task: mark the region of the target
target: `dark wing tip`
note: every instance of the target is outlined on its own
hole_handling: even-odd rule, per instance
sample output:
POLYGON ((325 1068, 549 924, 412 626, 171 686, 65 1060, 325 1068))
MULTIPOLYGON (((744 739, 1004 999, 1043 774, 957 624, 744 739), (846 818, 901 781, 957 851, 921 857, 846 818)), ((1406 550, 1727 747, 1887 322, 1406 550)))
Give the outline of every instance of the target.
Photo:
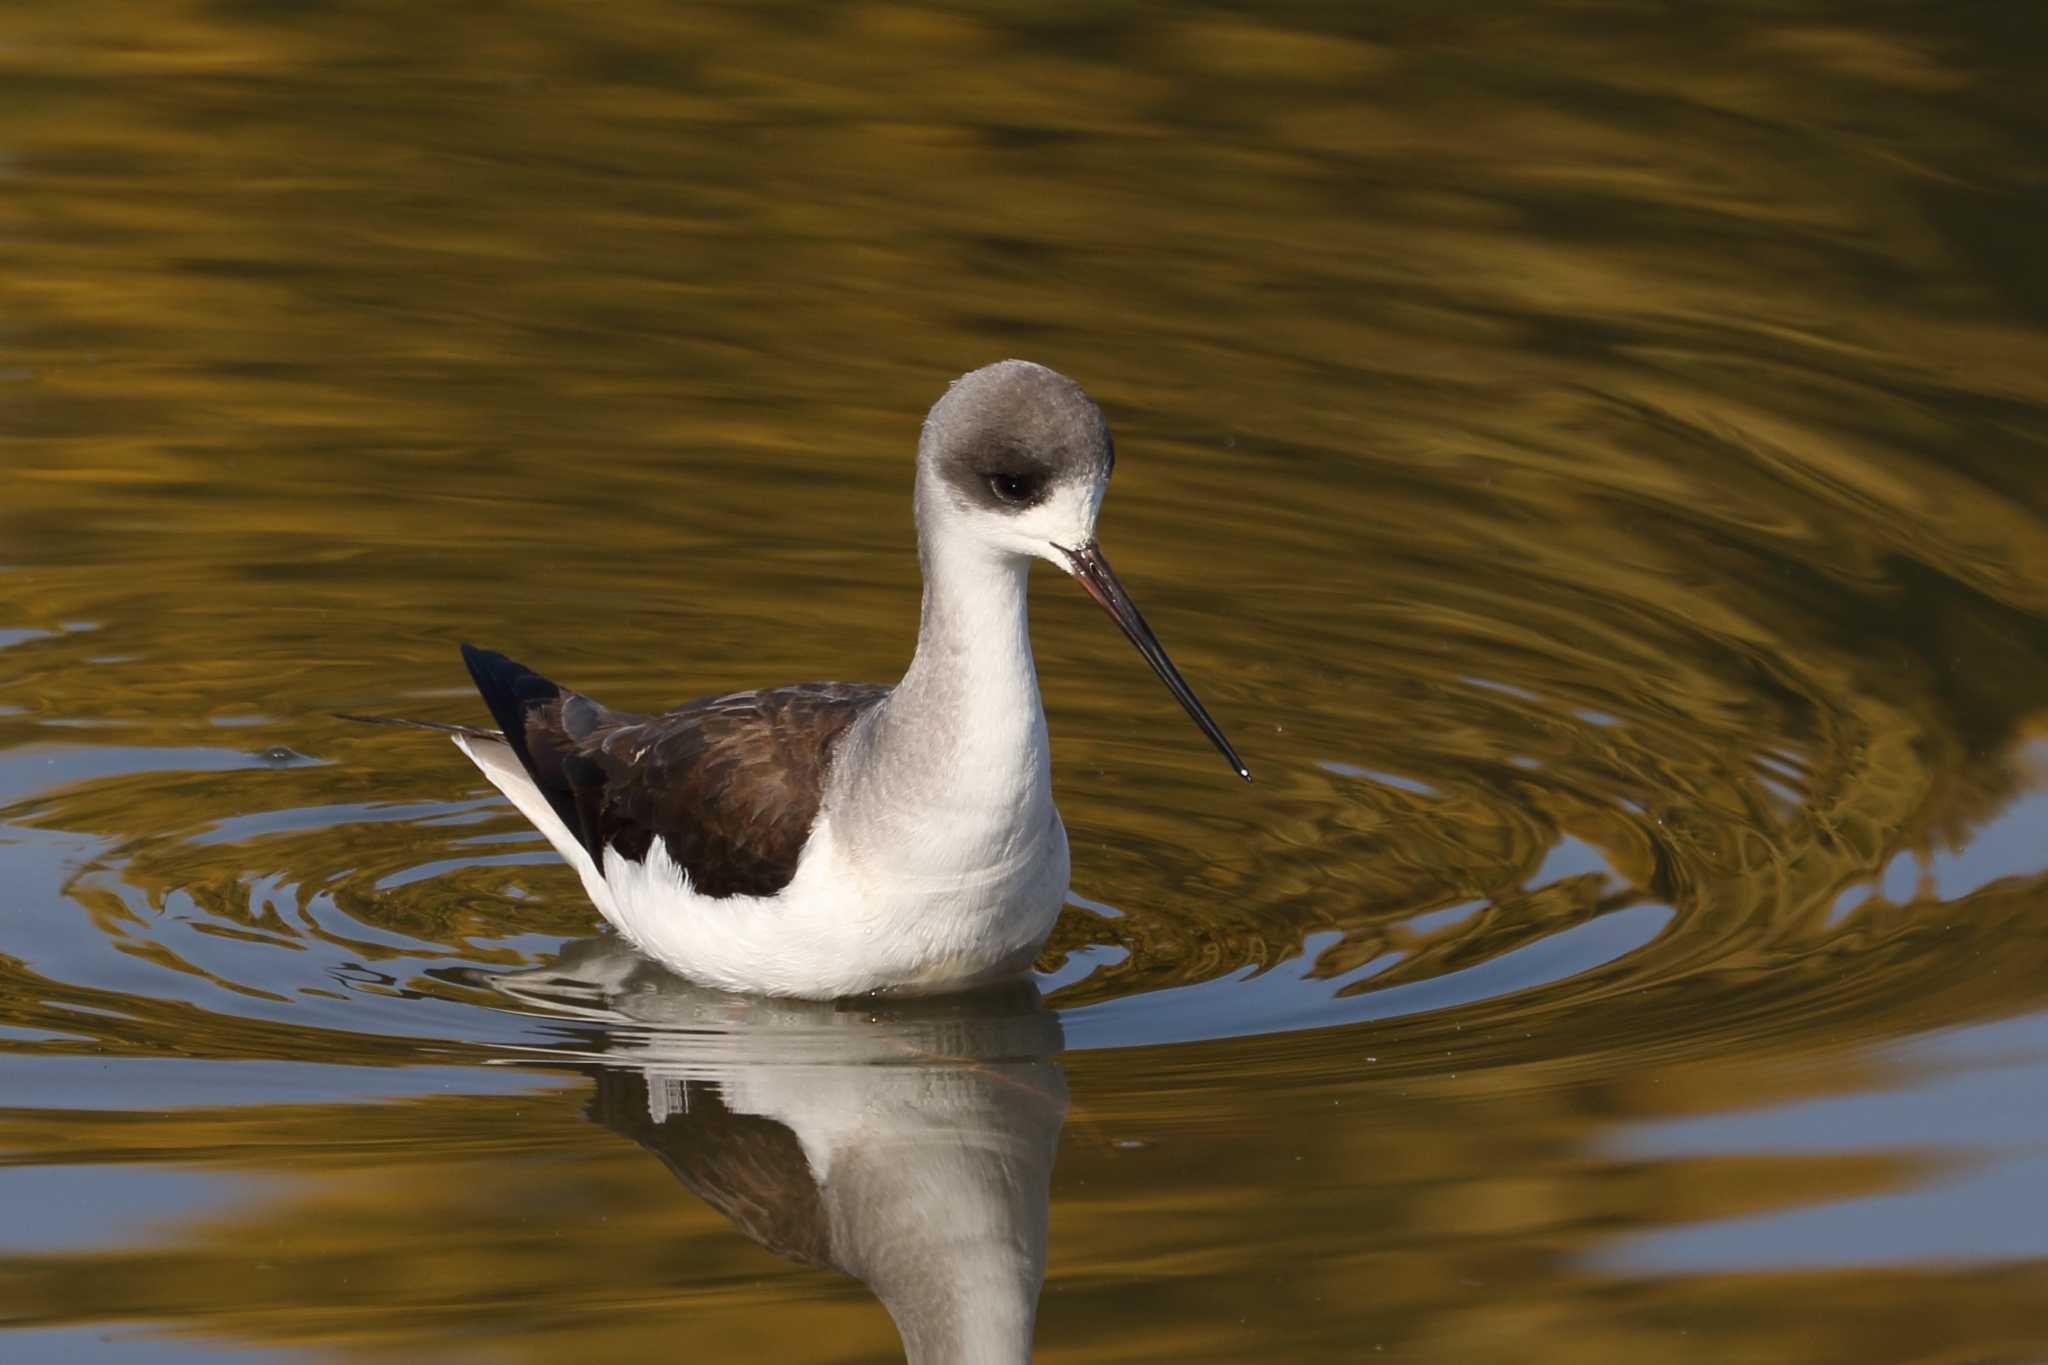
POLYGON ((500 728, 529 772, 534 769, 526 739, 526 711, 529 705, 557 700, 564 691, 558 685, 506 656, 465 642, 461 646, 461 653, 478 690, 500 728))
POLYGON ((459 647, 463 660, 480 687, 484 685, 485 679, 508 668, 521 671, 525 671, 506 656, 498 652, 481 648, 469 642, 462 642, 459 647))

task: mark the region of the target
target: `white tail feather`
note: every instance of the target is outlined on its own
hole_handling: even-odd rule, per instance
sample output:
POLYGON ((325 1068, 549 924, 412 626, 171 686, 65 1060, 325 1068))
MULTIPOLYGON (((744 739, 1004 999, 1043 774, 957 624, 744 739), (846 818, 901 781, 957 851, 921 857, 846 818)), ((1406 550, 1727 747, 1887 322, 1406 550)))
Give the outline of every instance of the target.
POLYGON ((589 896, 602 913, 617 923, 610 890, 590 855, 560 818, 526 772, 507 742, 457 734, 452 741, 545 837, 578 873, 589 896))

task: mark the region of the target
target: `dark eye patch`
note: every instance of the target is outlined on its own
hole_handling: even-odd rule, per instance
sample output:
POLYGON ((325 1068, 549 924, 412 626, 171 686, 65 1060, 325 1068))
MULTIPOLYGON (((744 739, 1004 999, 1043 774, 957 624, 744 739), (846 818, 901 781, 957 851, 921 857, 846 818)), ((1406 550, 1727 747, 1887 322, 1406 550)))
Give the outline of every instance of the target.
POLYGON ((1012 516, 1048 502, 1071 461, 1064 462, 1057 447, 1049 453, 1026 442, 998 434, 991 436, 974 432, 971 439, 965 434, 953 443, 954 449, 940 466, 940 473, 962 505, 1012 516))
POLYGON ((1049 479, 1042 471, 997 469, 984 475, 991 493, 1003 504, 1020 508, 1029 507, 1042 500, 1049 484, 1049 479))

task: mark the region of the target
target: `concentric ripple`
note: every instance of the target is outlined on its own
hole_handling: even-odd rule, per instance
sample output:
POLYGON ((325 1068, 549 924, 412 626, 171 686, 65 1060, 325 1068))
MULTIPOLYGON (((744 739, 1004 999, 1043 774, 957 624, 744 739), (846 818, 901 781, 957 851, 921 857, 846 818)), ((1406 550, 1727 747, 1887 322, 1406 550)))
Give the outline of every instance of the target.
MULTIPOLYGON (((1333 1360, 1378 1344, 1424 1359, 2038 1358, 2048 1337, 2048 1239, 2011 1211, 2039 1193, 2034 1110, 2048 992, 2048 310, 2040 262, 2043 18, 2028 5, 984 7, 651 5, 446 7, 80 0, 0 15, 0 160, 10 295, 0 323, 0 1071, 0 1175, 116 1168, 193 1218, 148 1244, 1 1254, 0 1324, 58 1334, 153 1322, 232 1343, 419 1359, 494 1333, 507 1358, 643 1358, 681 1338, 782 1359, 837 1341, 844 1299, 779 1289, 701 1222, 668 1281, 669 1228, 579 1088, 613 1042, 659 1056, 678 1022, 558 986, 601 928, 571 873, 445 742, 342 724, 335 711, 480 719, 453 648, 473 638, 625 708, 822 675, 888 681, 909 656, 918 591, 907 490, 919 416, 953 374, 1010 353, 1057 364, 1103 400, 1122 456, 1100 530, 1134 597, 1260 780, 1239 785, 1072 585, 1042 573, 1033 626, 1076 885, 1042 962, 1038 1054, 1064 1045, 1073 1098, 1054 1170, 1049 1355, 1333 1360), (187 1165, 305 1183, 229 1212, 187 1165), (634 1317, 689 1279, 679 1318, 634 1317), (549 1215, 550 1179, 588 1175, 549 1215)), ((156 1237, 109 1222, 79 1239, 156 1237)))

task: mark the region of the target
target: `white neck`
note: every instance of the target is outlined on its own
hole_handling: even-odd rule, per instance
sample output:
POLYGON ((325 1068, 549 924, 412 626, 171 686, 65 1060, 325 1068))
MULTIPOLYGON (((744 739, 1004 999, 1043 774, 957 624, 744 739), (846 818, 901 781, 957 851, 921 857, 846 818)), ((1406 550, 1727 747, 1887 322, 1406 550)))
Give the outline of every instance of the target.
POLYGON ((1027 599, 1029 561, 1000 553, 942 518, 921 514, 920 554, 926 579, 917 652, 902 681, 847 739, 838 759, 833 798, 826 808, 837 842, 852 848, 855 860, 906 885, 958 886, 1042 853, 1056 818, 1052 806, 1048 739, 1029 637, 1027 599))
MULTIPOLYGON (((1028 722, 1041 714, 1028 619, 1028 560, 1000 555, 976 545, 941 536, 937 544, 923 548, 920 556, 925 578, 918 646, 898 691, 909 701, 984 720, 996 720, 998 711, 1018 722, 995 730, 1015 732, 1030 728, 1028 722)), ((987 736, 990 726, 975 726, 974 733, 987 736)))
POLYGON ((922 803, 942 804, 952 812, 992 805, 1014 810, 1024 798, 1049 789, 1049 761, 1045 723, 1029 633, 1028 608, 1029 560, 1004 555, 942 527, 920 548, 925 580, 919 640, 912 662, 878 719, 872 763, 899 768, 922 803))

